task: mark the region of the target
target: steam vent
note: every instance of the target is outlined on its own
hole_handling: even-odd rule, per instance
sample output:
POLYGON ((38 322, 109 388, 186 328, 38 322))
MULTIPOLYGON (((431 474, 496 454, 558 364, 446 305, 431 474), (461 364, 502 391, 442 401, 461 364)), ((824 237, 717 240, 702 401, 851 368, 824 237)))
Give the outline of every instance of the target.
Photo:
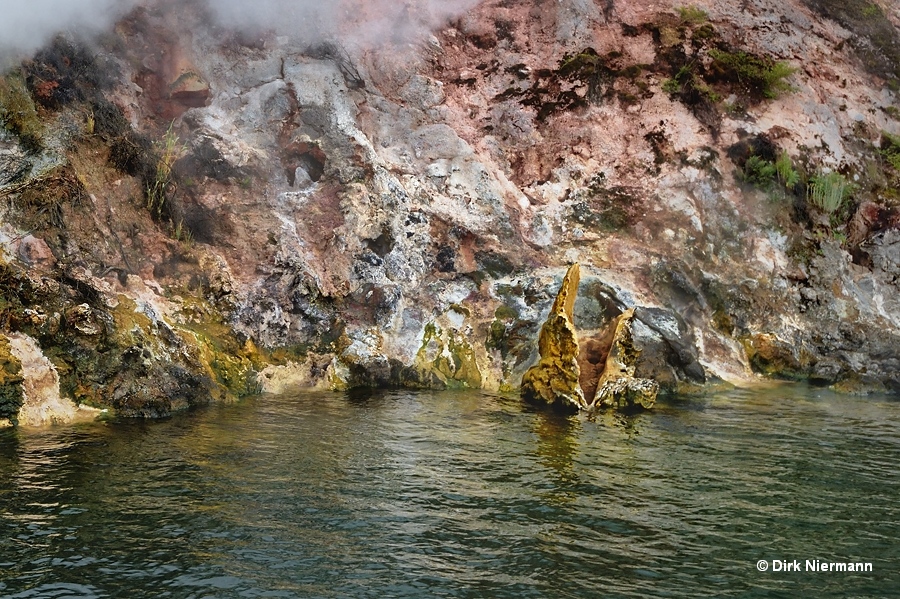
POLYGON ((635 321, 635 308, 630 308, 614 319, 611 324, 612 336, 602 335, 612 342, 599 350, 607 355, 599 378, 593 378, 591 365, 587 364, 585 385, 594 393, 586 394, 582 386, 582 362, 586 362, 585 353, 580 351, 573 313, 580 279, 580 266, 575 262, 566 272, 559 292, 548 316, 540 331, 538 343, 540 356, 539 362, 524 374, 520 391, 525 400, 533 403, 546 404, 563 411, 584 410, 590 411, 603 407, 610 407, 625 410, 637 408, 649 409, 654 405, 660 386, 655 380, 635 376, 642 350, 635 343, 633 328, 635 321))

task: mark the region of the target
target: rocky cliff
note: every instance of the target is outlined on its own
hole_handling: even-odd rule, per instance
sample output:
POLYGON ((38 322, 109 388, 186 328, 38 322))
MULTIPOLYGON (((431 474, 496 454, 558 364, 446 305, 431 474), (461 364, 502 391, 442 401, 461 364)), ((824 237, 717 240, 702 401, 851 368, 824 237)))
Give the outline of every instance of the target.
POLYGON ((332 389, 360 386, 459 387, 512 390, 538 358, 536 338, 569 263, 583 265, 574 318, 580 337, 596 339, 582 357, 582 374, 606 359, 602 333, 622 313, 635 307, 634 334, 645 358, 636 375, 657 380, 663 392, 693 391, 715 380, 745 385, 761 376, 802 380, 855 392, 900 389, 900 8, 885 0, 729 0, 691 4, 602 0, 483 1, 461 14, 419 20, 413 3, 395 16, 395 35, 360 36, 361 15, 318 38, 259 27, 240 30, 220 25, 202 2, 156 2, 137 7, 97 40, 59 37, 0 79, 0 245, 0 349, 6 358, 0 392, 0 417, 15 419, 28 399, 12 339, 30 338, 45 355, 65 398, 128 415, 158 416, 197 403, 300 385, 332 389), (431 31, 401 27, 405 21, 435 25, 431 31))

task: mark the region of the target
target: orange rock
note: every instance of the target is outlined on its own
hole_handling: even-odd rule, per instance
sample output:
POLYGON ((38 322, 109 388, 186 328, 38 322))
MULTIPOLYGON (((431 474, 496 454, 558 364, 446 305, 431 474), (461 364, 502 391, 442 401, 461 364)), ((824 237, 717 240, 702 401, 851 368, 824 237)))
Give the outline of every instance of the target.
POLYGON ((528 401, 545 404, 567 410, 575 410, 587 408, 579 381, 580 371, 578 361, 579 347, 573 320, 573 312, 580 276, 580 265, 576 263, 569 267, 547 319, 541 329, 539 337, 539 351, 541 358, 538 364, 528 370, 523 377, 521 392, 523 398, 528 401))
POLYGON ((608 354, 604 371, 598 382, 597 390, 590 407, 615 407, 621 409, 629 409, 637 407, 648 409, 653 406, 659 391, 659 384, 653 380, 635 377, 636 366, 640 351, 634 345, 631 327, 635 317, 633 307, 623 313, 618 318, 613 342, 608 354))

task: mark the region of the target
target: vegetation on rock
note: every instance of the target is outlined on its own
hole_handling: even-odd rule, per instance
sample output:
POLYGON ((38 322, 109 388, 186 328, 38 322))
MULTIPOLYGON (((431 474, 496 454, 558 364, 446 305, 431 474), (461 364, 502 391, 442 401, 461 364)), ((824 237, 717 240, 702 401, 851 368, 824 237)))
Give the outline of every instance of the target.
POLYGON ((42 148, 42 139, 43 126, 37 113, 35 105, 26 87, 25 82, 20 73, 13 71, 0 79, 0 124, 19 138, 23 146, 30 151, 35 152, 42 148))
POLYGON ((22 384, 23 380, 21 363, 16 356, 12 354, 8 338, 0 333, 0 419, 7 419, 15 425, 18 413, 24 401, 22 384))
POLYGON ((836 172, 818 174, 812 177, 807 189, 807 201, 829 215, 833 214, 839 210, 852 191, 853 185, 841 174, 836 172))
POLYGON ((900 175, 900 136, 896 136, 886 132, 882 132, 881 153, 888 164, 895 170, 897 175, 900 175))
POLYGON ((692 24, 701 24, 706 22, 709 17, 706 11, 694 5, 685 6, 675 7, 682 22, 692 24))
POLYGON ((713 77, 735 82, 741 86, 748 95, 761 95, 766 98, 773 99, 784 93, 793 91, 793 87, 786 80, 797 70, 783 62, 775 61, 770 58, 758 56, 744 51, 726 51, 711 47, 707 54, 714 60, 710 68, 713 77))

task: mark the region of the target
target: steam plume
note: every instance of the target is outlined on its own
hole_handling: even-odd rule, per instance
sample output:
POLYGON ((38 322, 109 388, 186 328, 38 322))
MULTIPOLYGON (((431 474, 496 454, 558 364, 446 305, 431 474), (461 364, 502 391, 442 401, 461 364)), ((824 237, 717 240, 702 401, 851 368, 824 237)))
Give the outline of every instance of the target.
POLYGON ((30 55, 60 32, 71 32, 81 34, 90 34, 102 31, 109 27, 135 4, 138 0, 31 0, 24 2, 17 0, 0 0, 0 66, 7 62, 30 55))
POLYGON ((313 40, 329 37, 363 45, 368 45, 384 41, 408 39, 439 25, 448 19, 477 4, 478 0, 260 0, 251 3, 241 0, 211 0, 209 4, 222 23, 237 28, 252 26, 275 30, 282 34, 313 40))
MULTIPOLYGON (((268 29, 297 38, 312 41, 327 38, 336 38, 352 44, 369 45, 388 40, 405 40, 430 29, 476 4, 477 0, 206 0, 219 23, 237 29, 268 29)), ((88 35, 105 30, 137 4, 161 4, 165 9, 185 0, 161 3, 156 0, 28 0, 0 0, 0 65, 31 55, 56 35, 65 32, 88 35)))

